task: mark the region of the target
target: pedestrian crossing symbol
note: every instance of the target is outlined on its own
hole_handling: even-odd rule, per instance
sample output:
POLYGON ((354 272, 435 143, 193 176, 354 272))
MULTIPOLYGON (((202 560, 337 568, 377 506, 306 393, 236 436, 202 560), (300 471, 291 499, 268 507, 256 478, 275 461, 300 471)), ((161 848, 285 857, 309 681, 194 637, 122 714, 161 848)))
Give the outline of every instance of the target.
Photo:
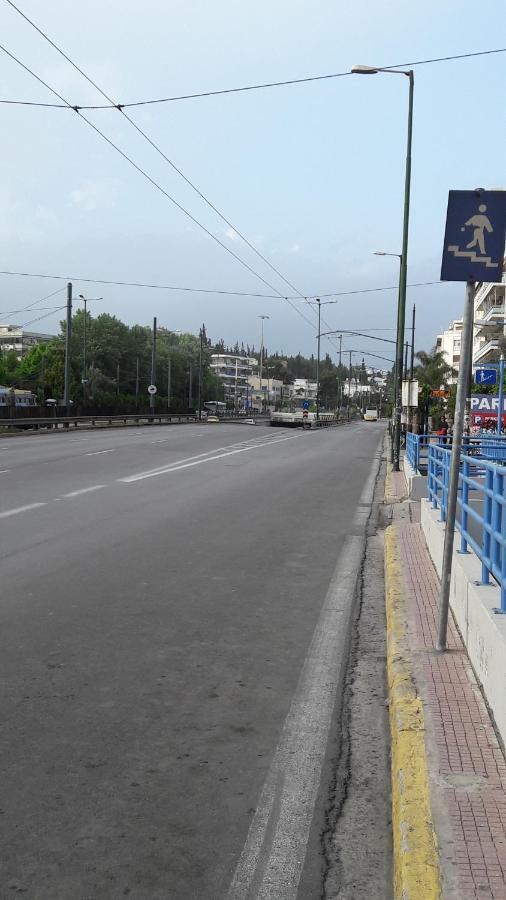
POLYGON ((473 191, 450 191, 449 196, 441 275, 441 280, 474 282, 478 281, 493 282, 501 282, 503 269, 506 222, 506 191, 484 191, 480 189, 473 191))

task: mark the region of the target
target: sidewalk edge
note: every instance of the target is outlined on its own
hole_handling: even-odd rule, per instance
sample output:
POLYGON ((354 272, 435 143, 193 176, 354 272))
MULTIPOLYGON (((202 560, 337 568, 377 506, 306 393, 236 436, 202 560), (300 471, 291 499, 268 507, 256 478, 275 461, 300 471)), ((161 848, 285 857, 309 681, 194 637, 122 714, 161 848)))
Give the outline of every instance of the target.
POLYGON ((425 726, 422 703, 416 690, 407 637, 405 606, 401 588, 401 574, 397 549, 397 530, 394 524, 385 530, 385 585, 387 632, 387 670, 391 741, 392 807, 394 894, 395 900, 435 900, 441 896, 440 873, 436 837, 432 822, 425 742, 425 726))

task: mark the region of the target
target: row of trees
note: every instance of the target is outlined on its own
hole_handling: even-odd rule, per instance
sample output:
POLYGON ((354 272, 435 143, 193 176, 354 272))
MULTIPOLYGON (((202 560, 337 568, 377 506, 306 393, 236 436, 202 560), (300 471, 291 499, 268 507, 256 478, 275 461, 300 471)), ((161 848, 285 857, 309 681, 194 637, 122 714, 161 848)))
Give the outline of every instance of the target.
MULTIPOLYGON (((72 321, 70 395, 76 408, 108 412, 144 408, 148 401, 147 388, 151 381, 152 331, 150 327, 138 325, 128 326, 114 316, 104 313, 94 317, 80 308, 74 313, 72 321)), ((213 345, 202 325, 202 348, 200 335, 174 333, 164 328, 158 328, 155 381, 158 391, 156 398, 157 408, 167 408, 170 393, 170 409, 182 410, 196 405, 201 360, 202 382, 202 400, 223 400, 223 383, 211 370, 211 353, 216 352, 244 353, 259 360, 259 353, 253 348, 236 345, 228 349, 221 339, 213 345)), ((52 341, 35 346, 19 360, 14 352, 0 354, 0 384, 28 390, 36 394, 40 405, 49 399, 61 401, 64 391, 65 337, 66 323, 62 321, 59 335, 52 341)), ((290 385, 297 377, 316 381, 316 360, 314 356, 283 356, 279 353, 269 354, 264 350, 263 363, 263 378, 274 378, 290 385)), ((320 362, 320 396, 323 403, 337 407, 343 385, 348 381, 350 373, 346 366, 333 363, 328 353, 320 362)), ((363 362, 352 369, 352 383, 368 384, 368 376, 363 362)))

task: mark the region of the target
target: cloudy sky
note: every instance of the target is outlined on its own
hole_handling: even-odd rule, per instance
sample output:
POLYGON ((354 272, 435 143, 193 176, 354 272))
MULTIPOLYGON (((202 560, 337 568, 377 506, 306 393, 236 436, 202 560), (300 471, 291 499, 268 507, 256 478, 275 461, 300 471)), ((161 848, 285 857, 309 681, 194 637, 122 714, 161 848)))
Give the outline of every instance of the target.
MULTIPOLYGON (((168 328, 196 331, 203 320, 211 337, 259 344, 259 314, 270 315, 265 338, 269 349, 309 353, 315 350, 314 314, 303 300, 249 297, 85 284, 79 278, 109 279, 228 291, 306 296, 396 285, 398 260, 373 256, 374 250, 400 251, 408 81, 400 77, 378 75, 371 77, 348 76, 305 84, 132 108, 131 117, 198 188, 298 290, 294 291, 243 243, 116 110, 91 111, 88 118, 211 233, 258 274, 251 273, 204 232, 70 110, 1 104, 0 270, 73 276, 75 292, 98 298, 92 310, 112 312, 128 322, 149 323, 154 314, 168 328)), ((403 0, 173 0, 67 2, 20 0, 20 6, 114 101, 127 102, 349 70, 355 62, 385 66, 506 46, 506 19, 502 0, 408 3, 403 0)), ((506 53, 416 67, 412 206, 408 282, 438 281, 447 196, 449 188, 504 187, 505 114, 504 109, 506 53)), ((0 0, 0 42, 72 104, 97 104, 104 99, 7 4, 0 0)), ((323 311, 330 329, 393 328, 395 323, 396 291, 346 296, 323 311)), ((413 301, 417 304, 419 347, 430 348, 437 332, 461 312, 464 286, 437 284, 408 290, 408 317, 413 301)), ((54 102, 51 93, 2 52, 0 56, 0 99, 54 102)), ((2 275, 0 313, 24 307, 65 284, 54 281, 2 275)), ((346 338, 342 345, 390 356, 388 345, 346 338)), ((31 327, 53 332, 61 315, 57 310, 31 327)), ((63 292, 40 304, 42 315, 64 300, 63 292)), ((36 309, 11 316, 22 324, 36 317, 36 309)))

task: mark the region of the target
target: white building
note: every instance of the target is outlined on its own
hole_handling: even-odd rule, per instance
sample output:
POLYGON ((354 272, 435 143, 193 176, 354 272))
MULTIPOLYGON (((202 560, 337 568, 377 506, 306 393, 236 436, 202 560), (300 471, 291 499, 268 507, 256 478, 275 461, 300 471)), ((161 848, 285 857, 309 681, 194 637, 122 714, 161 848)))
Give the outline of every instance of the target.
POLYGON ((498 361, 500 353, 499 340, 506 334, 504 323, 506 319, 505 297, 506 287, 505 283, 506 273, 502 283, 482 283, 477 285, 474 307, 474 319, 473 364, 484 364, 488 362, 498 361))
POLYGON ((263 376, 261 385, 260 383, 260 377, 255 375, 249 378, 249 407, 255 409, 260 410, 266 406, 273 407, 289 398, 291 386, 283 384, 281 380, 263 376))
MULTIPOLYGON (((436 349, 443 353, 446 363, 458 372, 460 361, 463 320, 459 319, 450 323, 447 329, 437 336, 436 341, 436 349)), ((457 375, 448 378, 448 384, 456 383, 457 379, 457 375)))
POLYGON ((259 367, 256 359, 238 355, 224 353, 222 354, 212 354, 210 366, 214 373, 223 380, 225 401, 232 401, 237 408, 245 405, 249 377, 252 371, 259 367))
POLYGON ((306 379, 296 378, 291 386, 291 395, 295 400, 296 398, 311 400, 316 400, 317 392, 317 383, 306 379))
POLYGON ((8 324, 0 324, 0 352, 7 353, 14 350, 19 360, 35 345, 48 342, 54 339, 55 335, 44 334, 25 330, 20 326, 8 324))

